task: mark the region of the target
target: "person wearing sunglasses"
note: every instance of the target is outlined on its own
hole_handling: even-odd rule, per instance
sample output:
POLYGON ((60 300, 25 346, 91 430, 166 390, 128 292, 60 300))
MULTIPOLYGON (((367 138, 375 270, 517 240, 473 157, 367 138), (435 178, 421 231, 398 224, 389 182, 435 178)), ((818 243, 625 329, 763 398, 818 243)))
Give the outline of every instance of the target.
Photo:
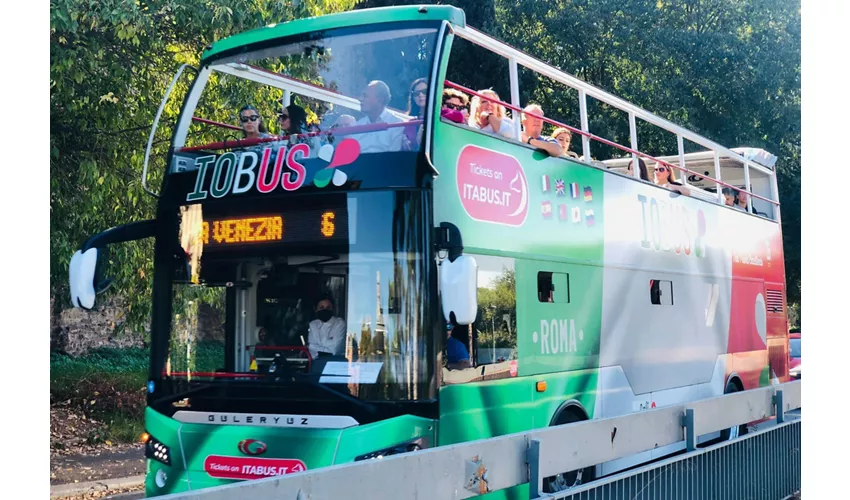
POLYGON ((683 195, 689 195, 690 191, 682 184, 676 181, 672 167, 655 162, 654 171, 655 183, 660 186, 683 195))
MULTIPOLYGON (((424 112, 427 100, 428 90, 427 80, 424 78, 420 78, 413 81, 410 87, 407 114, 414 120, 424 120, 424 112)), ((409 126, 404 128, 404 133, 410 147, 417 148, 421 143, 424 122, 418 126, 409 126)))
POLYGON ((249 104, 239 110, 239 118, 244 138, 259 138, 270 137, 257 108, 249 104))
MULTIPOLYGON (((257 108, 249 104, 242 107, 239 111, 239 119, 243 134, 243 138, 248 139, 268 138, 272 137, 268 132, 257 108)), ((259 143, 243 148, 246 151, 250 151, 261 152, 263 148, 268 147, 268 143, 259 143)))
POLYGON ((454 89, 448 88, 443 90, 441 113, 441 117, 456 123, 462 124, 466 122, 468 118, 467 104, 468 102, 467 96, 454 89))

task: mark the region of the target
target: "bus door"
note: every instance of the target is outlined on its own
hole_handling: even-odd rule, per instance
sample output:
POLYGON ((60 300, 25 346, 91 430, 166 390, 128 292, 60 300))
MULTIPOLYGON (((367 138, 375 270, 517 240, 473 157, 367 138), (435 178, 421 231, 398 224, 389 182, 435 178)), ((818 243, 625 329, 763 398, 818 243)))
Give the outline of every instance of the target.
POLYGON ((546 391, 534 393, 536 400, 546 409, 538 418, 551 419, 562 404, 569 401, 579 403, 586 414, 592 417, 594 412, 597 377, 594 368, 598 368, 601 315, 602 268, 558 262, 531 260, 517 260, 517 314, 520 334, 518 338, 520 375, 548 374, 546 391))

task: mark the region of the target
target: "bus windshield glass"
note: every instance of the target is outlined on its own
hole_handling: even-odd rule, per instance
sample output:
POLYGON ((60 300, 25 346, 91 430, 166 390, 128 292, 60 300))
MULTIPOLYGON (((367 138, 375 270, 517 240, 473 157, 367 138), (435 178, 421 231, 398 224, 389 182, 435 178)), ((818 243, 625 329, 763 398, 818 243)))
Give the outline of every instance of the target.
POLYGON ((184 205, 178 208, 179 239, 186 257, 176 260, 173 271, 172 323, 166 358, 159 362, 166 392, 176 397, 202 386, 234 391, 229 393, 216 392, 216 398, 273 399, 285 404, 287 390, 293 389, 301 400, 324 394, 316 384, 365 401, 398 401, 428 398, 433 381, 434 338, 423 327, 429 313, 428 282, 430 278, 426 223, 421 214, 427 211, 427 195, 420 191, 371 191, 367 193, 341 193, 309 199, 258 201, 245 208, 228 203, 184 205))
POLYGON ((421 150, 422 144, 422 127, 433 66, 439 24, 416 22, 342 28, 281 39, 279 44, 249 52, 227 55, 213 62, 209 78, 197 102, 188 102, 187 112, 193 117, 183 141, 178 133, 179 150, 230 149, 225 142, 256 149, 303 143, 310 147, 308 158, 321 157, 322 146, 336 146, 345 138, 357 140, 360 154, 421 150))

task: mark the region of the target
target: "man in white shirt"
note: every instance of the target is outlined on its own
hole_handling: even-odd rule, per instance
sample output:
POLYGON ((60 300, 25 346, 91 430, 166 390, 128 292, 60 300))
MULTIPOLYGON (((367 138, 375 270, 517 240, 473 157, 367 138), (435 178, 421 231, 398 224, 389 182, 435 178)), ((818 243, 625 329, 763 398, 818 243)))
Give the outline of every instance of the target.
POLYGON ((323 298, 317 303, 316 312, 316 319, 309 323, 308 349, 314 360, 321 355, 345 356, 346 324, 344 320, 333 315, 333 304, 329 298, 323 298))
MULTIPOLYGON (((400 123, 404 121, 390 113, 386 108, 391 98, 389 87, 382 81, 376 80, 369 83, 360 98, 361 110, 365 116, 356 122, 356 126, 380 123, 400 123)), ((403 150, 404 142, 404 127, 396 127, 379 130, 352 135, 360 144, 361 153, 368 153, 398 151, 403 150)))

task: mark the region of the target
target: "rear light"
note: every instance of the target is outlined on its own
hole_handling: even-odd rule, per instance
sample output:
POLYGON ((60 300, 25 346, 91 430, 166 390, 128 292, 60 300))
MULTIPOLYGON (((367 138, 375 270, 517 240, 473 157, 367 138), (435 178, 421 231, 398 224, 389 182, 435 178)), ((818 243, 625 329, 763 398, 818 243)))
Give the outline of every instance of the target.
POLYGON ((169 447, 163 444, 153 437, 148 434, 148 439, 145 445, 145 455, 146 457, 160 462, 171 467, 170 452, 169 447))

